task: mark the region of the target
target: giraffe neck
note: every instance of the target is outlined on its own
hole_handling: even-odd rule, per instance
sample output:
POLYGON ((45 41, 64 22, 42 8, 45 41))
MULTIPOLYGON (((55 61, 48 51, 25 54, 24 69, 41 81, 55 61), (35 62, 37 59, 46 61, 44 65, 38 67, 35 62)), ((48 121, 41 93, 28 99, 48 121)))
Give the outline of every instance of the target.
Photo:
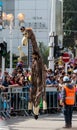
POLYGON ((36 51, 39 53, 39 49, 36 41, 36 38, 32 30, 33 29, 29 29, 27 30, 28 34, 28 39, 31 39, 32 46, 33 48, 33 52, 36 51))

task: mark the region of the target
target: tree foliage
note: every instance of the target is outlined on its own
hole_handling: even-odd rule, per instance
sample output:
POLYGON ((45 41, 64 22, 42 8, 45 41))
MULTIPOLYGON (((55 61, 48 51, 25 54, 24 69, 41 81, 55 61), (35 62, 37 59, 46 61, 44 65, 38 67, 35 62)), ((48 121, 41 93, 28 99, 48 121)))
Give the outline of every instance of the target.
POLYGON ((63 25, 64 33, 64 46, 68 46, 69 48, 69 46, 74 47, 75 43, 75 38, 77 38, 77 0, 63 0, 63 19, 64 27, 63 25))
MULTIPOLYGON (((9 68, 10 66, 10 51, 8 51, 6 56, 5 59, 5 68, 9 68)), ((15 68, 18 61, 18 56, 16 54, 12 54, 13 67, 14 68, 15 68)))
POLYGON ((48 61, 49 49, 46 45, 43 44, 45 43, 39 42, 39 48, 41 55, 43 59, 44 65, 45 63, 48 67, 48 61))

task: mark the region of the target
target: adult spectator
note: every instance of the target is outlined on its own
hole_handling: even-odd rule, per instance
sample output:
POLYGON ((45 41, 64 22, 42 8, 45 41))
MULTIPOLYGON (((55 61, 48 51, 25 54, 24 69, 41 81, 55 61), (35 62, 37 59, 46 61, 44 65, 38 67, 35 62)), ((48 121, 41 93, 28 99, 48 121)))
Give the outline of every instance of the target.
POLYGON ((2 83, 2 84, 5 88, 6 93, 8 90, 8 86, 11 85, 10 80, 10 76, 8 75, 6 76, 5 77, 5 78, 2 83))
POLYGON ((55 85, 55 88, 58 83, 56 77, 52 74, 50 75, 48 75, 46 81, 46 86, 49 87, 54 87, 55 85))
POLYGON ((64 89, 62 91, 62 103, 61 103, 64 108, 64 114, 65 122, 65 126, 62 128, 71 128, 72 126, 72 119, 73 107, 75 103, 75 86, 72 85, 71 82, 70 78, 68 76, 64 76, 63 80, 65 84, 64 89))

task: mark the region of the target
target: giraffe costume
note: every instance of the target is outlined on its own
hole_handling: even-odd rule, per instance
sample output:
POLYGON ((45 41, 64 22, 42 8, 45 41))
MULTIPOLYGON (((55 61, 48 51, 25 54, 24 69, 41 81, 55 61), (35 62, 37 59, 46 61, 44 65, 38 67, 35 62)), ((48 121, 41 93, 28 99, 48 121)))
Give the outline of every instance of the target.
POLYGON ((45 92, 46 86, 45 82, 46 76, 46 67, 44 66, 42 58, 40 54, 38 46, 36 40, 35 36, 32 29, 30 28, 26 28, 22 27, 21 30, 21 31, 23 34, 23 43, 21 44, 26 45, 26 42, 24 41, 28 41, 26 40, 31 39, 32 47, 32 68, 31 66, 32 73, 32 77, 31 75, 32 79, 31 81, 33 88, 32 86, 32 90, 30 96, 30 100, 33 104, 33 110, 35 115, 35 119, 39 118, 38 117, 39 111, 39 107, 40 99, 43 93, 43 101, 44 101, 43 103, 44 109, 47 109, 46 102, 46 90, 45 92))

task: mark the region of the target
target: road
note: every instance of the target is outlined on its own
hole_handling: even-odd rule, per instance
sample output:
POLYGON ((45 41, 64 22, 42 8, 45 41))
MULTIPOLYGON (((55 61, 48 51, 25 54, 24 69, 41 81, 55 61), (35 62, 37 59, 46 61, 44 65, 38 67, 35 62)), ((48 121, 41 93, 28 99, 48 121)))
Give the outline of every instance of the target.
POLYGON ((8 127, 7 122, 0 117, 0 130, 9 130, 9 125, 8 127))
MULTIPOLYGON (((12 118, 5 121, 3 121, 4 126, 3 129, 0 129, 0 130, 64 130, 62 127, 64 126, 64 119, 62 114, 47 114, 45 115, 40 115, 38 120, 36 120, 32 117, 23 116, 23 117, 18 116, 14 117, 10 117, 12 118), (5 128, 5 124, 7 127, 6 129, 5 128)), ((72 126, 71 130, 77 130, 77 114, 74 114, 73 117, 73 128, 72 126)))

